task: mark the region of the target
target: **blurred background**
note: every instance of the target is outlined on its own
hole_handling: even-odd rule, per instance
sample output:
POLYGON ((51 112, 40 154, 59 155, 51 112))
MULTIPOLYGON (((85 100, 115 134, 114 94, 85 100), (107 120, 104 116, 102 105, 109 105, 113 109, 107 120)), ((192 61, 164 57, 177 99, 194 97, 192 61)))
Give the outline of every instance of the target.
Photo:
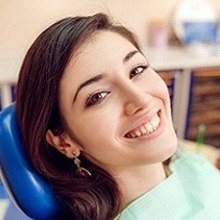
MULTIPOLYGON (((0 0, 0 49, 20 49, 27 48, 41 31, 50 24, 59 19, 68 16, 91 14, 100 11, 108 12, 116 20, 121 22, 134 30, 140 37, 143 43, 145 44, 149 43, 149 34, 151 23, 160 23, 169 25, 172 21, 172 17, 176 10, 183 1, 184 0, 140 0, 136 1, 132 0, 78 0, 11 0, 0 0)), ((207 0, 219 14, 220 12, 220 0, 207 0)), ((197 0, 193 2, 199 2, 203 0, 197 0)))

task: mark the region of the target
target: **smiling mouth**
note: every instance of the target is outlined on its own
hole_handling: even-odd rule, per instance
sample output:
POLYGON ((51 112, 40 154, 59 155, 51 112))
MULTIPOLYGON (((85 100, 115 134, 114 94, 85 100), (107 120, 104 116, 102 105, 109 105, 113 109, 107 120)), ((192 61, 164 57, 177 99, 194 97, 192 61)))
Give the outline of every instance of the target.
POLYGON ((158 114, 155 114, 154 118, 153 116, 152 118, 149 122, 145 123, 142 124, 133 130, 129 132, 124 136, 127 138, 137 138, 142 136, 151 134, 152 133, 157 130, 160 124, 160 118, 158 114))

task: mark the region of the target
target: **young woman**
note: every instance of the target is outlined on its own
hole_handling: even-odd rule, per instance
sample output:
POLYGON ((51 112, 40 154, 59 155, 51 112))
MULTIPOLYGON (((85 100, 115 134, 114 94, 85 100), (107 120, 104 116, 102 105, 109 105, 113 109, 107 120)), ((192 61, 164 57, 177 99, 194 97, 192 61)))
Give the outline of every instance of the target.
POLYGON ((17 115, 23 141, 27 152, 37 170, 48 179, 55 193, 64 205, 66 212, 65 219, 90 219, 94 220, 123 219, 135 219, 139 220, 148 219, 191 219, 202 219, 201 215, 207 217, 212 216, 220 218, 220 211, 212 213, 220 204, 220 176, 217 171, 201 158, 197 156, 182 156, 170 165, 171 175, 167 174, 164 162, 176 152, 177 140, 172 124, 169 94, 165 84, 158 75, 150 67, 133 34, 123 26, 111 23, 106 15, 100 13, 92 16, 67 18, 57 22, 42 33, 32 45, 27 54, 21 69, 17 90, 17 115), (211 187, 208 178, 209 174, 215 185, 211 187), (213 206, 210 199, 219 204, 213 206))

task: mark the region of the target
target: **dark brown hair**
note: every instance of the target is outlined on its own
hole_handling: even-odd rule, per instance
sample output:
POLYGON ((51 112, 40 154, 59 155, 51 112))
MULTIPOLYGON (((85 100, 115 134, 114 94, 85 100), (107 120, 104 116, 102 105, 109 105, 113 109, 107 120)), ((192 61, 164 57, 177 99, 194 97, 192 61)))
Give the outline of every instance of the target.
POLYGON ((75 168, 73 161, 64 156, 48 144, 45 138, 47 130, 51 129, 55 134, 59 134, 65 131, 65 122, 60 113, 58 99, 58 89, 60 80, 65 69, 72 55, 82 44, 86 40, 95 32, 101 30, 112 31, 119 34, 128 40, 140 51, 138 44, 133 34, 123 26, 111 23, 105 14, 99 13, 92 16, 80 17, 70 17, 59 21, 52 25, 39 35, 28 51, 21 68, 17 89, 17 95, 16 108, 19 126, 23 142, 26 150, 33 164, 38 171, 48 179, 56 195, 64 204, 69 217, 65 216, 65 219, 83 219, 102 220, 113 219, 121 210, 121 200, 119 188, 114 178, 101 168, 95 165, 82 156, 80 158, 84 167, 88 168, 93 176, 91 179, 79 178, 73 175, 75 168))

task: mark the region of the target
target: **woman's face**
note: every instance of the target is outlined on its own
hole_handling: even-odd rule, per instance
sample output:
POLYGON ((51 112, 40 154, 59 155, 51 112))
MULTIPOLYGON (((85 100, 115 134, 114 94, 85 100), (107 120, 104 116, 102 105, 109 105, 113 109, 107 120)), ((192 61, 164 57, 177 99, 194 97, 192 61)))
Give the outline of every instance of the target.
POLYGON ((130 167, 146 165, 163 161, 169 157, 174 153, 176 146, 176 136, 172 125, 170 103, 168 91, 165 84, 158 75, 150 67, 145 57, 129 41, 118 34, 107 31, 97 31, 95 35, 85 42, 72 57, 69 64, 66 69, 60 83, 59 94, 59 105, 71 132, 80 144, 83 150, 82 154, 94 163, 109 171, 118 170, 130 167))

